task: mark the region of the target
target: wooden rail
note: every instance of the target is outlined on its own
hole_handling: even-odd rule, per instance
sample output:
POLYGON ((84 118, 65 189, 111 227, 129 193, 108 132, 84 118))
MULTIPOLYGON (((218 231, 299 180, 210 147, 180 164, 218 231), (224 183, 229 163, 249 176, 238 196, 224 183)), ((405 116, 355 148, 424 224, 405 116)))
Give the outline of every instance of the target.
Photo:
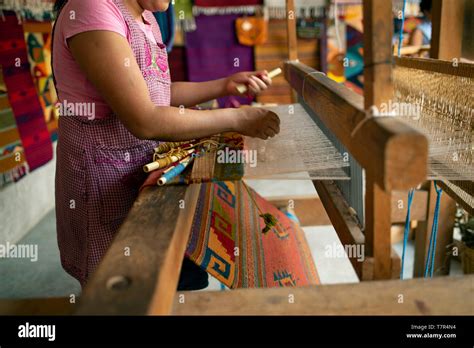
POLYGON ((87 315, 92 314, 112 315, 121 314, 135 315, 156 314, 169 314, 176 291, 182 261, 189 235, 199 192, 200 185, 173 186, 145 188, 136 201, 106 255, 83 292, 78 308, 77 314, 87 315))
POLYGON ((436 59, 421 58, 399 57, 395 57, 394 62, 396 67, 403 67, 445 74, 462 77, 474 78, 474 64, 465 63, 457 62, 455 64, 451 61, 440 60, 436 59))
POLYGON ((310 287, 292 288, 252 289, 225 291, 182 293, 175 298, 173 314, 180 315, 471 315, 474 311, 474 302, 465 300, 473 298, 474 292, 474 274, 462 277, 442 277, 434 279, 425 279, 376 281, 351 284, 315 286, 310 287))
POLYGON ((76 309, 76 304, 71 302, 70 297, 63 297, 59 298, 49 298, 27 299, 0 299, 0 315, 4 316, 8 315, 23 316, 61 316, 73 314, 76 309))

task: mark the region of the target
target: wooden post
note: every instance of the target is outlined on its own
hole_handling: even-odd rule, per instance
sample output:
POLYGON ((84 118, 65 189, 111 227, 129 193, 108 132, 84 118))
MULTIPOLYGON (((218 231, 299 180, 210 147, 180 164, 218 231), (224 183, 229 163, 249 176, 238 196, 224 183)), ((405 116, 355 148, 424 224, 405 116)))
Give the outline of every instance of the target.
POLYGON ((432 9, 432 37, 430 54, 431 58, 445 60, 451 60, 455 58, 459 59, 461 57, 464 16, 464 7, 465 5, 463 0, 433 0, 432 9))
POLYGON ((288 56, 290 61, 296 60, 298 59, 297 44, 296 21, 297 15, 295 9, 294 0, 286 0, 286 8, 287 22, 288 44, 288 56))
POLYGON ((392 61, 393 52, 392 47, 393 26, 392 21, 392 12, 391 1, 368 0, 364 0, 364 31, 363 35, 364 53, 364 103, 366 111, 373 106, 379 107, 382 103, 386 103, 393 98, 392 61))
MULTIPOLYGON (((388 103, 393 98, 392 69, 392 35, 393 31, 392 16, 392 5, 390 1, 364 0, 364 84, 364 104, 366 111, 374 106, 378 108, 384 103, 388 103)), ((373 258, 373 279, 391 279, 391 240, 390 236, 391 222, 391 192, 383 190, 374 180, 374 174, 366 171, 365 217, 365 223, 366 253, 369 258, 373 258)), ((371 273, 372 269, 366 271, 371 273)))

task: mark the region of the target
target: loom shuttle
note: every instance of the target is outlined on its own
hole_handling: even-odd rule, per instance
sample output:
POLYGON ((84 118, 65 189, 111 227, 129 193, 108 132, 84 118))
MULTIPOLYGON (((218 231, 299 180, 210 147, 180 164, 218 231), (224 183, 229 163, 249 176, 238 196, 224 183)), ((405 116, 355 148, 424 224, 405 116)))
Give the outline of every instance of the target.
MULTIPOLYGON (((268 73, 268 76, 272 79, 282 73, 282 69, 280 68, 276 68, 268 73)), ((240 94, 244 94, 248 90, 247 86, 243 84, 239 84, 236 88, 240 94)))

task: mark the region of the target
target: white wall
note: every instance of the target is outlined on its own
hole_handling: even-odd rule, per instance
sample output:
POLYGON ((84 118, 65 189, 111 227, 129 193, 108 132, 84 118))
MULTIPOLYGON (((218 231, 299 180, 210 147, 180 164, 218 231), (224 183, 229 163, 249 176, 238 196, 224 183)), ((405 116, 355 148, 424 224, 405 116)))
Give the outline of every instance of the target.
POLYGON ((44 166, 27 175, 18 182, 10 184, 0 190, 0 244, 5 244, 7 241, 11 243, 16 243, 30 231, 48 212, 54 208, 54 185, 55 167, 56 163, 55 158, 44 166))

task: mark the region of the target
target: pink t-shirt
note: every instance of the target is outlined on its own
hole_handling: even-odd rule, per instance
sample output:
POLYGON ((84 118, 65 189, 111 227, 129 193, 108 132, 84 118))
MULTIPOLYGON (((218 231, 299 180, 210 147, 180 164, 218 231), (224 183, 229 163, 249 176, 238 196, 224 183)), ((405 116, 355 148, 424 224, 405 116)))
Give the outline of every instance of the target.
MULTIPOLYGON (((72 55, 68 46, 67 40, 80 33, 97 30, 112 31, 126 38, 130 44, 131 33, 121 12, 111 0, 69 0, 62 10, 56 24, 54 43, 53 62, 58 96, 60 103, 95 103, 95 118, 103 118, 108 116, 112 113, 111 109, 77 64, 72 55)), ((156 44, 150 24, 138 22, 140 27, 151 41, 156 44)))

